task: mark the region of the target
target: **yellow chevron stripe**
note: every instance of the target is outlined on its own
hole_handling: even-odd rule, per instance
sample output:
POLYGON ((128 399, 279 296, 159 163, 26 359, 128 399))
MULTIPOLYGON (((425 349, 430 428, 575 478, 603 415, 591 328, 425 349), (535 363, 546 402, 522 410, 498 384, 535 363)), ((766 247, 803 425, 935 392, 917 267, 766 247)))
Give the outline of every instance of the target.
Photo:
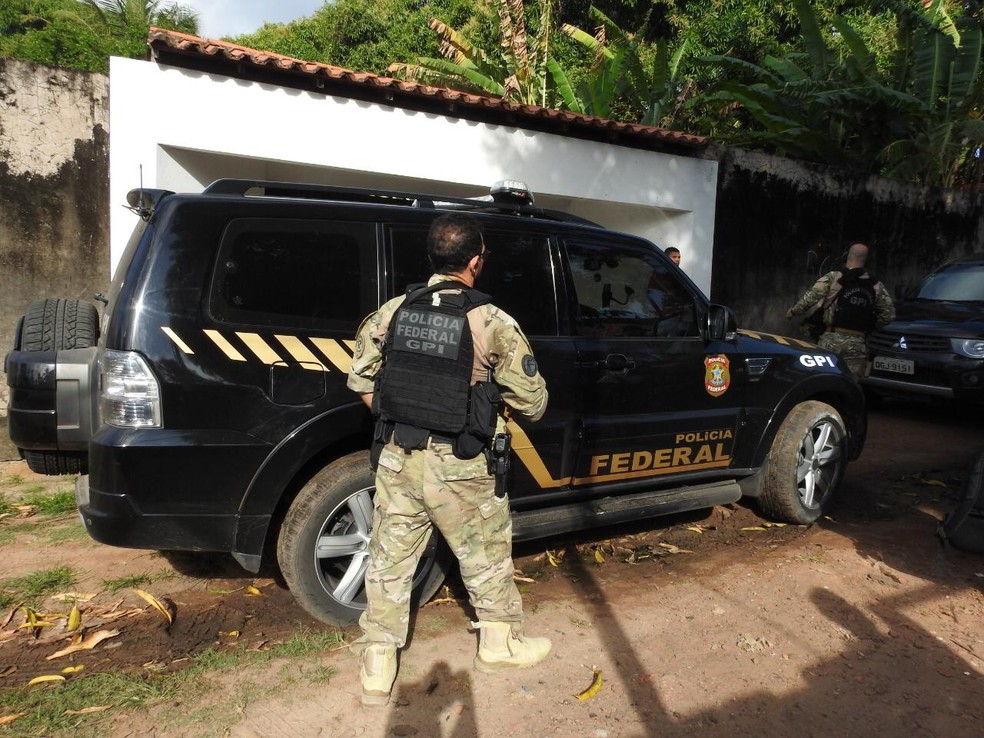
POLYGON ((738 332, 743 335, 756 339, 769 339, 783 345, 791 346, 795 344, 801 347, 809 349, 815 347, 815 343, 791 337, 786 337, 773 334, 763 333, 753 331, 746 329, 740 329, 738 332))
POLYGON ((186 354, 193 355, 194 352, 171 328, 162 326, 162 330, 179 348, 182 351, 186 354))
MULTIPOLYGON (((313 337, 309 340, 326 356, 328 360, 342 372, 347 374, 351 366, 351 358, 347 352, 340 346, 337 340, 313 337)), ((345 341, 346 345, 351 343, 354 347, 354 342, 345 341)))
POLYGON ((516 422, 509 420, 506 425, 507 429, 512 434, 512 447, 516 454, 539 486, 544 489, 554 489, 568 484, 572 481, 570 477, 554 479, 549 472, 523 429, 516 422))
POLYGON ((282 358, 266 343, 262 337, 257 334, 253 333, 236 332, 236 334, 257 357, 264 363, 268 365, 279 363, 284 363, 282 358))
POLYGON ((275 337, 287 350, 305 369, 322 371, 326 372, 330 370, 296 336, 282 335, 277 334, 275 337))
POLYGON ((247 359, 234 347, 233 347, 225 337, 217 331, 206 329, 204 332, 228 358, 237 361, 246 361, 247 359))

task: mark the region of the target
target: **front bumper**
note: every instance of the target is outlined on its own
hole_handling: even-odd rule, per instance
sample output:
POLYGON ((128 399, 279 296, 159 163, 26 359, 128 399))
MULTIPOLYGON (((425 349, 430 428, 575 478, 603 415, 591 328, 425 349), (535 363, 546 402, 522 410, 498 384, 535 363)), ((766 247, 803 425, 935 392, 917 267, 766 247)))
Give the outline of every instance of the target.
POLYGON ((914 365, 914 373, 910 374, 873 370, 862 380, 862 384, 873 389, 893 394, 904 394, 928 397, 946 398, 976 402, 984 401, 984 360, 967 358, 951 353, 898 352, 878 350, 869 356, 870 361, 876 356, 911 361, 914 365))

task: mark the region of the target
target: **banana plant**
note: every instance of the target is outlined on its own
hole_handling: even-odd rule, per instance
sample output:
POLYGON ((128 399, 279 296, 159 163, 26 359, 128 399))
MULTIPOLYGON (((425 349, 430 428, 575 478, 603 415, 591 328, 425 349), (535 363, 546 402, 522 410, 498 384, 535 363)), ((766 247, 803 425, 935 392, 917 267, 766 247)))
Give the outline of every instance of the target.
POLYGON ((917 8, 903 3, 893 4, 899 31, 893 69, 887 74, 878 73, 872 53, 848 20, 837 16, 830 21, 841 42, 839 52, 825 41, 818 18, 807 0, 793 0, 800 19, 803 52, 791 53, 782 59, 767 57, 758 65, 724 56, 704 57, 701 62, 718 66, 726 79, 693 102, 731 110, 741 110, 750 124, 736 127, 732 143, 760 146, 803 158, 926 183, 952 185, 959 169, 984 141, 978 113, 982 103, 981 61, 982 39, 980 23, 968 15, 955 21, 947 14, 943 0, 927 0, 917 8))
POLYGON ((499 48, 494 52, 483 49, 473 43, 462 33, 436 18, 431 19, 428 26, 440 37, 442 58, 419 58, 415 64, 392 64, 387 72, 403 78, 475 93, 493 95, 516 103, 545 106, 552 102, 554 76, 550 74, 549 39, 553 0, 539 0, 540 25, 532 38, 527 32, 523 0, 495 0, 499 19, 499 48))
MULTIPOLYGON (((636 121, 644 125, 669 125, 671 121, 671 108, 683 92, 679 74, 681 61, 687 48, 685 40, 672 53, 666 39, 659 39, 654 47, 649 66, 645 64, 643 48, 634 35, 625 31, 595 6, 591 6, 589 13, 599 24, 594 36, 571 24, 562 24, 562 31, 585 48, 593 57, 589 73, 576 91, 558 86, 563 103, 572 110, 602 117, 611 117, 617 104, 621 104, 636 112, 636 121)), ((554 70, 555 78, 560 70, 554 70)))

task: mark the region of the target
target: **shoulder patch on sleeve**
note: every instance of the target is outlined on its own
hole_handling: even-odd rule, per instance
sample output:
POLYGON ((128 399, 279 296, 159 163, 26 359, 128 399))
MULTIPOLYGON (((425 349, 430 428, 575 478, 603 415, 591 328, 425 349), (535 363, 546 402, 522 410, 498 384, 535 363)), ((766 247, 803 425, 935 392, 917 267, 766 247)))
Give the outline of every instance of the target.
POLYGON ((529 354, 525 354, 522 359, 522 366, 525 374, 530 377, 536 376, 538 369, 537 363, 534 357, 529 354))

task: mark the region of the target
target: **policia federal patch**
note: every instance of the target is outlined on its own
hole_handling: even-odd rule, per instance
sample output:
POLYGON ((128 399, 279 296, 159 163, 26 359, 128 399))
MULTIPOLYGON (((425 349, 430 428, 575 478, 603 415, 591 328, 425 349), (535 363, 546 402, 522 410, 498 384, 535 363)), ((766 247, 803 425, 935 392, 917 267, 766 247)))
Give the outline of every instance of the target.
POLYGON ((454 360, 457 356, 462 336, 466 323, 465 318, 410 307, 398 309, 393 340, 393 349, 406 351, 454 360))

